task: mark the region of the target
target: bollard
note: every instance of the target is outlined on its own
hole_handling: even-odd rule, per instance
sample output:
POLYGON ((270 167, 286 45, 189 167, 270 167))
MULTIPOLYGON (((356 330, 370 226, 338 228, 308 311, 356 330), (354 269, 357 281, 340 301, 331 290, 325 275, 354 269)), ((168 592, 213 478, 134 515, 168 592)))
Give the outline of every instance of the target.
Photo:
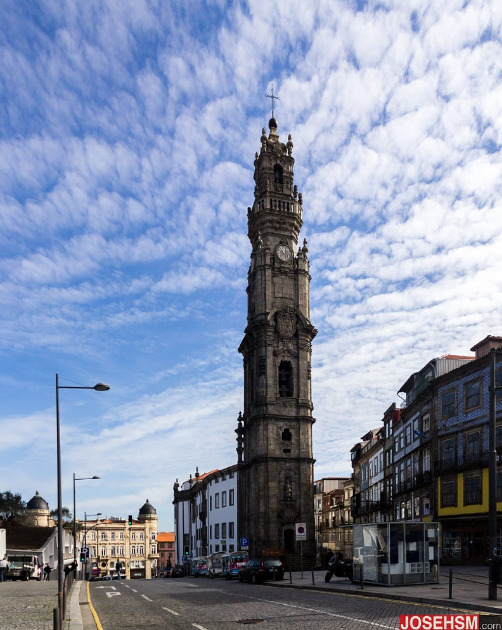
POLYGON ((314 571, 313 567, 311 571, 312 575, 312 585, 315 586, 315 579, 314 575, 314 571))
POLYGON ((362 563, 360 566, 360 586, 363 591, 364 588, 363 584, 364 580, 364 566, 362 563))
POLYGON ((292 584, 292 573, 293 572, 289 571, 290 577, 290 584, 292 584))
POLYGON ((452 585, 453 575, 453 571, 451 568, 449 571, 449 594, 448 598, 451 599, 452 599, 452 585))
POLYGON ((53 630, 59 630, 58 625, 59 625, 59 621, 58 608, 54 608, 53 611, 53 630))

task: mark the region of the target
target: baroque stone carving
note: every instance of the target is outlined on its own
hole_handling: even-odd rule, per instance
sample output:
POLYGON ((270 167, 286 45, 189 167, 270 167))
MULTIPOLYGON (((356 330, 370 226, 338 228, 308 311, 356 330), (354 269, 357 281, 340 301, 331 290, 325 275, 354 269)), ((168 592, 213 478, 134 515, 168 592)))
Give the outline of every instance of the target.
POLYGON ((296 316, 294 308, 288 308, 282 310, 278 312, 276 318, 276 322, 277 328, 281 338, 285 339, 289 339, 293 337, 296 331, 296 316))

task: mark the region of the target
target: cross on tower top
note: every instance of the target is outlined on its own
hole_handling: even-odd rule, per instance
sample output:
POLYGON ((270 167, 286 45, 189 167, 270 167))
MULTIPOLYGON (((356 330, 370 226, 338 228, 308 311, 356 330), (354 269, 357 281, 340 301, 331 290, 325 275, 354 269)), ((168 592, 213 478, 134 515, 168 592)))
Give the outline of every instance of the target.
POLYGON ((266 97, 271 98, 272 108, 272 118, 274 118, 274 99, 276 100, 280 100, 280 97, 275 96, 274 93, 274 87, 272 83, 271 91, 271 95, 265 94, 266 97))

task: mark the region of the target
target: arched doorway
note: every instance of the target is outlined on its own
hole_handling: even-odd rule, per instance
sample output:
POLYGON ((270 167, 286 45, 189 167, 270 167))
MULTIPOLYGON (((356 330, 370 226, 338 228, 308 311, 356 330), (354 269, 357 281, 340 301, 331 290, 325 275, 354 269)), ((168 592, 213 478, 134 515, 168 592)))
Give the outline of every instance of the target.
POLYGON ((295 533, 294 529, 289 529, 289 528, 284 530, 284 548, 286 552, 294 552, 295 534, 295 533))

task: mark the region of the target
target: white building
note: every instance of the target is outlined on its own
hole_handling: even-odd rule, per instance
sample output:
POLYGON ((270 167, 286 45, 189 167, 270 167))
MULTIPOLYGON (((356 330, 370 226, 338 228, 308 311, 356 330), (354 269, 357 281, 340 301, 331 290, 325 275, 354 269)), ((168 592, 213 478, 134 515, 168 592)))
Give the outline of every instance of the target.
POLYGON ((216 470, 200 475, 197 470, 194 476, 180 485, 177 480, 174 486, 174 510, 176 553, 178 559, 189 557, 206 556, 219 551, 229 552, 240 550, 237 528, 237 488, 238 466, 234 465, 222 470, 216 470))

